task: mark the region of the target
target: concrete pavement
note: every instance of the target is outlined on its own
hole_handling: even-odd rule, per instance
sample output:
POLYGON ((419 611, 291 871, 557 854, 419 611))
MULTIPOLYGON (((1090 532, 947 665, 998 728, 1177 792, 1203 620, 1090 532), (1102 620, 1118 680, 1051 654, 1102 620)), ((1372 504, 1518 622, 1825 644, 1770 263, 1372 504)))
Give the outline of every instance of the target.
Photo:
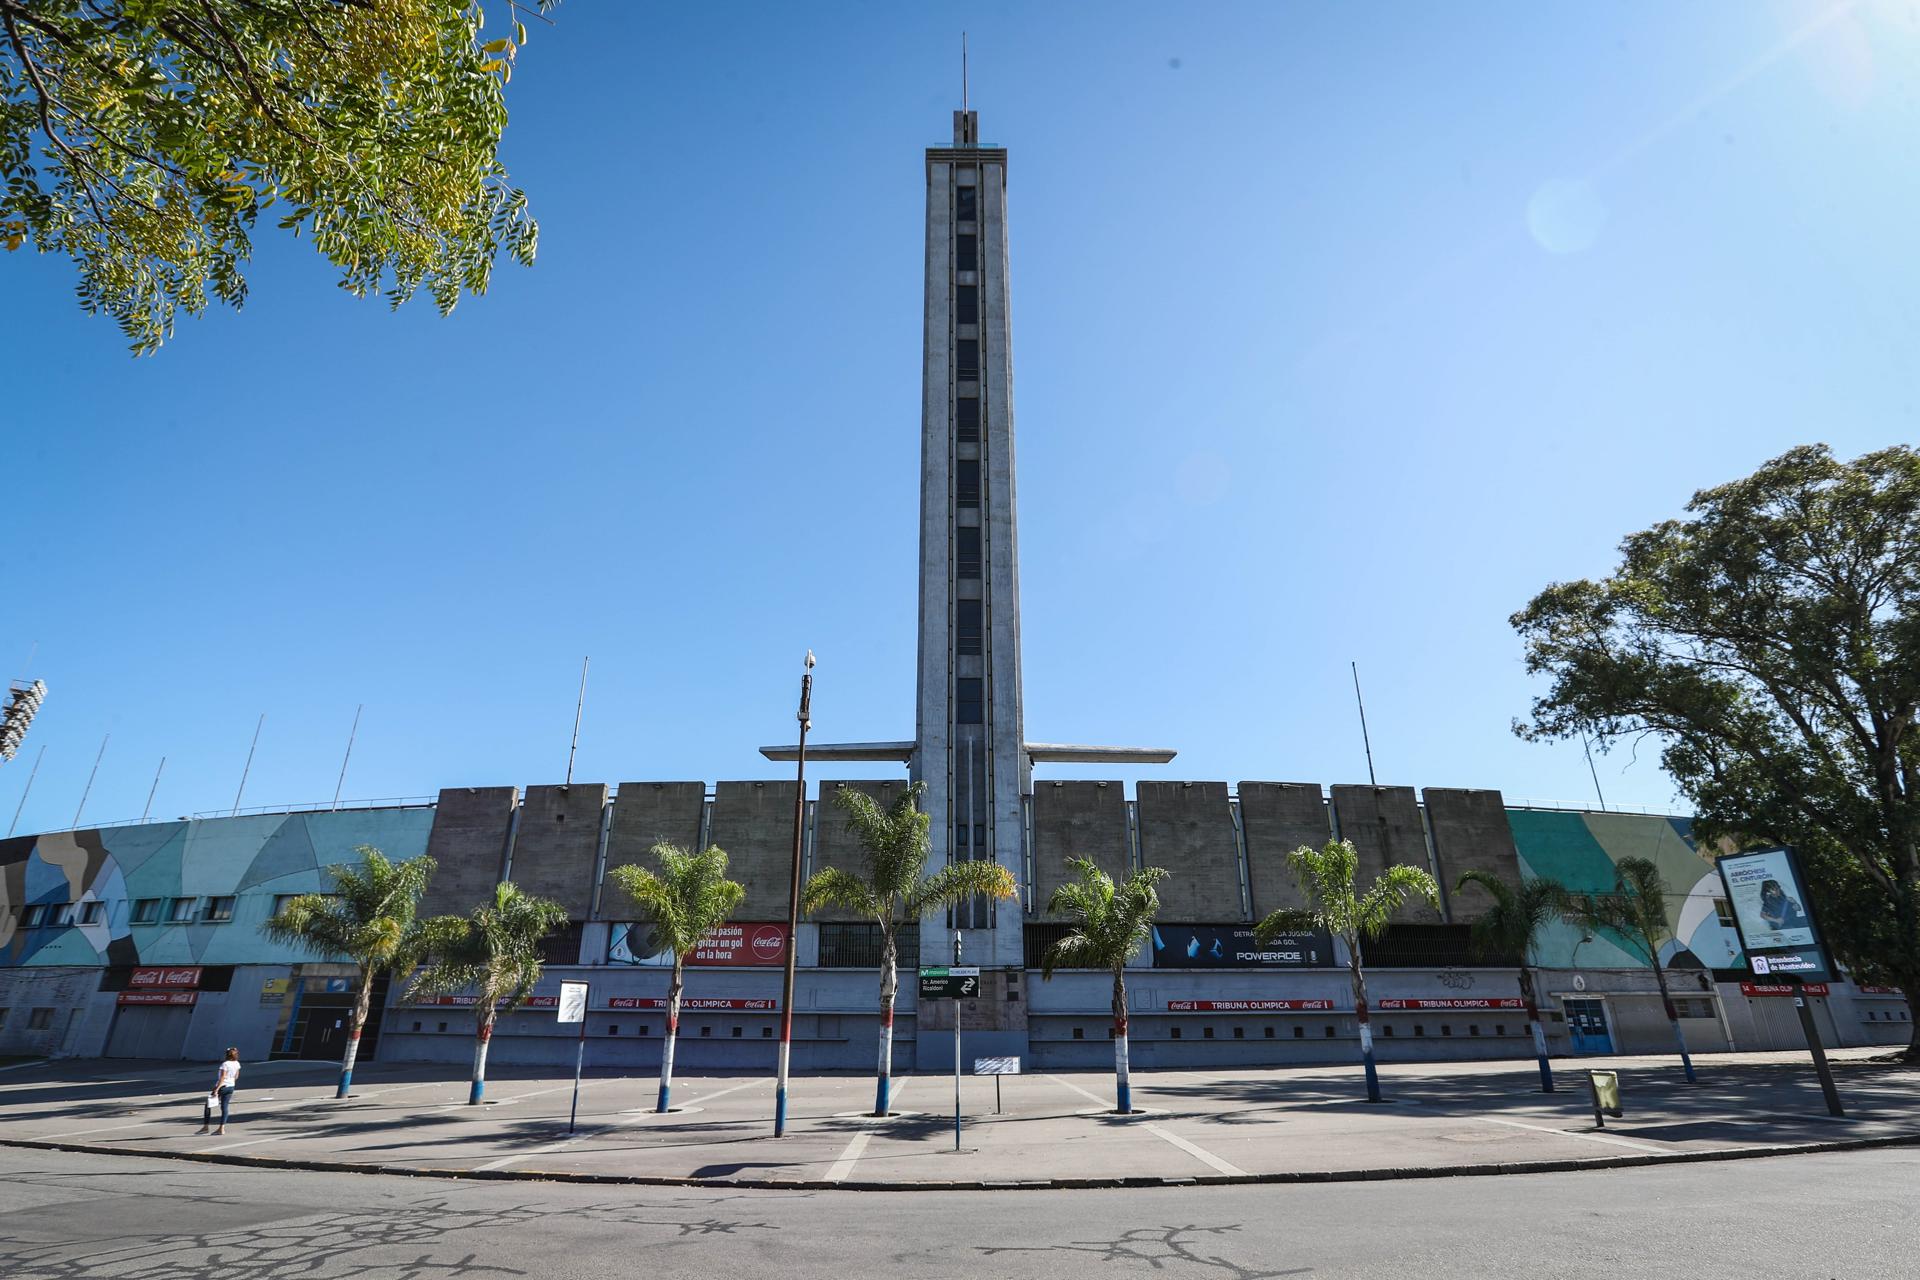
POLYGON ((682 1077, 675 1082, 676 1112, 653 1113, 653 1077, 590 1076, 582 1083, 578 1132, 567 1133, 571 1079, 509 1073, 491 1079, 485 1106, 465 1106, 466 1082, 446 1067, 365 1065, 348 1100, 332 1098, 332 1064, 279 1061, 247 1065, 226 1137, 196 1133, 210 1066, 60 1062, 0 1076, 0 1143, 50 1143, 88 1150, 419 1173, 885 1189, 1404 1177, 1738 1157, 1826 1144, 1920 1141, 1920 1070, 1867 1060, 1885 1051, 1856 1050, 1833 1055, 1849 1117, 1828 1118, 1805 1055, 1757 1054, 1699 1058, 1700 1084, 1688 1087, 1671 1058, 1620 1058, 1557 1064, 1560 1092, 1541 1095, 1532 1063, 1423 1064, 1382 1068, 1386 1104, 1366 1104, 1357 1067, 1242 1069, 1135 1076, 1136 1116, 1111 1115, 1111 1075, 1063 1072, 1004 1078, 999 1113, 991 1077, 961 1080, 962 1138, 954 1151, 954 1077, 920 1073, 897 1082, 892 1118, 866 1117, 873 1089, 868 1076, 810 1076, 794 1081, 789 1137, 771 1139, 772 1081, 768 1077, 682 1077), (1594 1129, 1583 1070, 1601 1065, 1621 1071, 1627 1116, 1594 1129))

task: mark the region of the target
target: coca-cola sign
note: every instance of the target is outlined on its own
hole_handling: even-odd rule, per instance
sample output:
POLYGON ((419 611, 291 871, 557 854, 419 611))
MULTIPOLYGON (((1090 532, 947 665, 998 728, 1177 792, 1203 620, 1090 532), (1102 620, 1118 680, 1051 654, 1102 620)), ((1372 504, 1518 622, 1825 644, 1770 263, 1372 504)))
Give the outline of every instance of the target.
POLYGON ((191 990, 127 990, 119 993, 117 1003, 123 1006, 157 1005, 168 1006, 191 1006, 197 1002, 198 992, 191 990))
POLYGON ((136 968, 132 971, 129 981, 130 986, 138 988, 197 988, 201 978, 202 970, 199 966, 171 967, 155 966, 136 968))

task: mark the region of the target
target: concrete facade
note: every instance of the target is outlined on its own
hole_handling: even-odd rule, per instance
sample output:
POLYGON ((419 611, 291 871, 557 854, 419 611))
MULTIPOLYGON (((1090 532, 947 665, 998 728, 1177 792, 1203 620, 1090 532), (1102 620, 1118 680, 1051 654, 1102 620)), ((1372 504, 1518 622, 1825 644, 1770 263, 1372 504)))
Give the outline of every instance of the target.
MULTIPOLYGON (((1407 864, 1431 872, 1433 867, 1422 816, 1413 787, 1335 785, 1332 790, 1332 806, 1340 837, 1353 843, 1359 855, 1359 881, 1362 891, 1391 864, 1407 864)), ((1440 923, 1444 915, 1418 899, 1409 899, 1393 919, 1413 923, 1440 923)))
POLYGON ((585 920, 590 914, 602 833, 602 821, 609 791, 606 784, 577 783, 570 785, 531 786, 527 788, 509 858, 508 876, 521 890, 562 904, 572 920, 585 920))
POLYGON ((1492 900, 1485 891, 1470 886, 1465 892, 1455 892, 1460 876, 1471 870, 1488 871, 1512 885, 1520 882, 1519 861, 1500 791, 1427 788, 1422 793, 1433 845, 1433 854, 1448 921, 1468 924, 1480 917, 1492 900))
POLYGON ((1073 877, 1066 864, 1068 858, 1088 858, 1116 880, 1124 877, 1133 866, 1125 789, 1120 782, 1061 781, 1039 783, 1032 800, 1033 849, 1031 905, 1035 918, 1052 919, 1045 907, 1055 889, 1073 877))
MULTIPOLYGON (((686 850, 702 849, 707 818, 704 782, 629 782, 620 784, 608 827, 605 862, 595 919, 624 921, 634 914, 633 903, 611 882, 611 871, 625 865, 655 866, 649 852, 656 843, 672 843, 686 850)), ((740 862, 730 851, 730 870, 738 879, 740 862)))
POLYGON ((1225 922, 1246 920, 1251 914, 1244 894, 1240 844, 1227 785, 1223 782, 1142 782, 1137 787, 1139 860, 1143 866, 1162 866, 1174 874, 1160 883, 1161 919, 1173 922, 1225 922))
POLYGON ((739 913, 743 920, 782 920, 787 919, 797 785, 792 781, 736 781, 717 784, 707 840, 729 853, 729 876, 747 886, 747 896, 739 913))
POLYGON ((1276 910, 1302 908, 1306 901, 1287 863, 1287 855, 1301 846, 1320 848, 1332 837, 1328 804, 1319 783, 1241 782, 1238 789, 1239 818, 1243 827, 1254 919, 1260 919, 1276 910))
POLYGON ((426 852, 439 866, 421 908, 423 915, 463 914, 489 899, 504 870, 518 799, 517 787, 443 788, 436 804, 426 852))

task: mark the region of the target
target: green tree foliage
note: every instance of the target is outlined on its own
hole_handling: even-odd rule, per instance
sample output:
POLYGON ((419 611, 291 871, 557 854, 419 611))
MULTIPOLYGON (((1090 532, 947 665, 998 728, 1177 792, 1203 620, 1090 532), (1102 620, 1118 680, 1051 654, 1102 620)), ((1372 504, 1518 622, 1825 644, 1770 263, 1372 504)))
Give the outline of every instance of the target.
POLYGON ((1536 1048, 1544 1091, 1554 1091, 1544 1032, 1540 1024, 1531 956, 1539 930, 1563 918, 1573 909, 1570 895, 1563 885, 1550 878, 1525 878, 1517 888, 1489 870, 1473 869, 1459 877, 1456 895, 1476 886, 1487 894, 1492 903, 1471 924, 1471 943, 1477 958, 1485 962, 1516 965, 1518 969, 1518 982, 1525 1005, 1529 1034, 1536 1048))
POLYGON ((1071 921, 1071 931, 1051 944, 1043 956, 1042 980, 1050 980, 1058 967, 1102 969, 1112 974, 1112 1004, 1118 1112, 1131 1112, 1128 1048, 1129 1029, 1124 971, 1146 940, 1160 904, 1155 885, 1170 873, 1162 867, 1146 867, 1131 872, 1119 885, 1089 858, 1068 858, 1067 865, 1076 878, 1060 884, 1049 898, 1048 911, 1071 921))
POLYGON ((633 865, 617 866, 610 875, 616 885, 632 899, 651 926, 650 951, 670 950, 673 960, 668 996, 667 1035, 663 1051, 658 1111, 668 1110, 686 959, 712 931, 728 921, 745 897, 745 886, 726 877, 728 857, 717 845, 693 854, 670 843, 658 843, 651 848, 660 870, 633 865))
POLYGON ((904 926, 915 927, 928 912, 957 905, 977 895, 1006 899, 1016 897, 1019 889, 1010 871, 993 860, 954 861, 930 875, 925 872, 931 853, 928 816, 917 807, 926 785, 916 781, 885 810, 869 795, 852 787, 841 787, 832 794, 861 850, 865 873, 828 867, 810 876, 802 891, 802 909, 809 913, 831 906, 851 910, 877 925, 881 938, 879 1063, 875 1114, 886 1114, 891 1068, 892 1025, 897 986, 898 931, 904 926))
POLYGON ((1570 895, 1569 904, 1574 915, 1593 933, 1605 932, 1622 948, 1644 959, 1652 969, 1689 1081, 1695 1077, 1660 956, 1663 943, 1673 937, 1666 904, 1670 890, 1654 862, 1646 858, 1626 857, 1615 862, 1615 886, 1609 894, 1586 893, 1570 895))
POLYGON ((1379 938, 1409 896, 1418 896, 1437 909, 1439 898, 1438 884, 1427 870, 1403 864, 1389 865, 1362 894, 1358 886, 1358 853, 1350 841, 1330 840, 1324 847, 1300 846, 1288 855, 1288 864, 1309 904, 1305 907, 1275 910, 1256 925, 1255 936, 1264 946, 1280 933, 1312 929, 1323 930, 1345 943, 1370 1100, 1378 1102, 1380 1097, 1373 1057, 1366 983, 1361 946, 1363 939, 1379 938))
POLYGON ((525 894, 509 881, 499 883, 492 901, 474 909, 468 916, 438 916, 424 923, 426 967, 412 980, 410 996, 439 996, 469 991, 475 998, 476 1046, 469 1103, 478 1103, 483 1093, 487 1052, 497 1016, 518 1006, 537 984, 543 970, 542 940, 566 923, 566 909, 556 903, 525 894))
POLYGON ((66 254, 78 268, 80 305, 115 318, 138 354, 151 352, 170 336, 177 311, 198 314, 212 297, 239 307, 248 289, 241 272, 261 213, 311 240, 357 297, 380 292, 396 307, 424 287, 444 314, 466 293, 484 293, 498 253, 530 264, 538 237, 524 194, 510 184, 496 151, 508 117, 502 92, 526 36, 520 4, 495 2, 503 32, 486 37, 486 0, 0 0, 0 246, 66 254))
POLYGON ((299 895, 285 902, 261 929, 271 940, 300 947, 321 958, 350 960, 359 970, 356 999, 336 1097, 347 1097, 364 1025, 369 1015, 374 981, 381 972, 409 972, 425 946, 425 935, 417 916, 419 902, 436 867, 434 859, 423 856, 396 864, 375 847, 357 846, 361 865, 337 865, 326 868, 331 892, 299 895))
MULTIPOLYGON (((1920 451, 1901 445, 1841 463, 1823 446, 1805 446, 1770 461, 1748 477, 1695 494, 1686 515, 1625 538, 1620 565, 1607 578, 1551 585, 1511 619, 1526 646, 1528 668, 1552 682, 1517 732, 1532 739, 1563 739, 1587 732, 1606 745, 1648 737, 1661 744, 1663 765, 1697 809, 1696 833, 1747 848, 1791 845, 1808 867, 1827 936, 1855 978, 1898 985, 1920 1010, 1920 566, 1920 451)), ((1920 1041, 1907 1054, 1920 1061, 1920 1041)))

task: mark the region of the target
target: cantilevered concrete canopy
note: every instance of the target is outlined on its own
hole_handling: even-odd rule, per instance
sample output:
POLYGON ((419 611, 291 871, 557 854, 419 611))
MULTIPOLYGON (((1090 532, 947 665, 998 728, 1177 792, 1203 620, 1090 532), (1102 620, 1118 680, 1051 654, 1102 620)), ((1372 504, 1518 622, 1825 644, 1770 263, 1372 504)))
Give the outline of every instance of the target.
MULTIPOLYGON (((877 742, 809 745, 808 758, 818 761, 894 761, 905 763, 910 761, 917 745, 910 741, 877 742)), ((798 758, 798 745, 764 746, 759 750, 763 756, 774 761, 792 761, 798 758)))

